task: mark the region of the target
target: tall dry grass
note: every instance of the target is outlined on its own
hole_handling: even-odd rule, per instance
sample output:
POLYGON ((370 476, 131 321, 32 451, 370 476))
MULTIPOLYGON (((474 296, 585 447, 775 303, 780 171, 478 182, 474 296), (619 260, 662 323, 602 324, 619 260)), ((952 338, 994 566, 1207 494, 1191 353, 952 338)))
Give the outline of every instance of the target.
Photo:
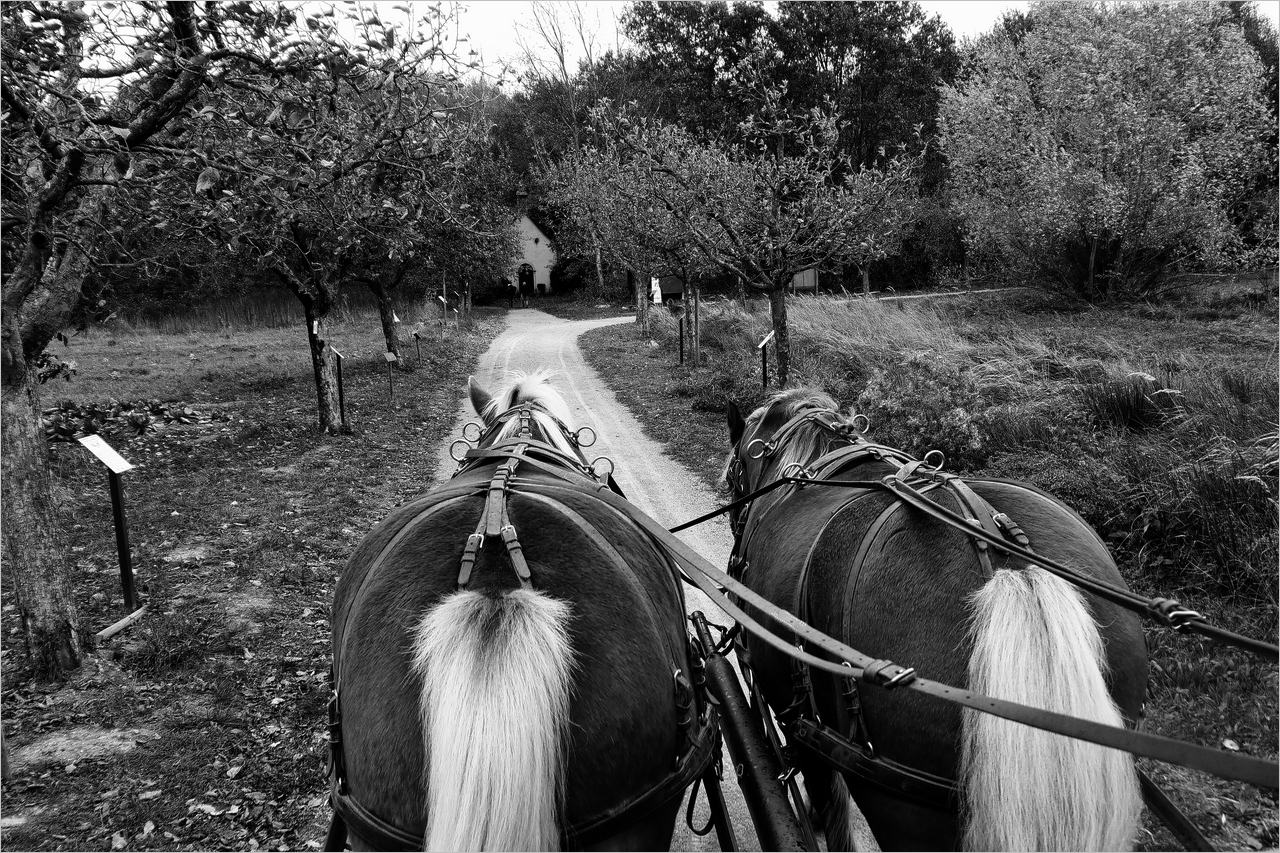
MULTIPOLYGON (((1221 332, 1187 327, 1181 350, 1170 351, 1170 322, 1117 314, 1113 331, 1094 314, 1031 319, 1017 310, 995 305, 974 311, 935 306, 922 301, 886 301, 809 296, 789 303, 793 385, 814 385, 871 417, 873 437, 915 453, 941 448, 953 469, 1027 479, 1060 495, 1129 558, 1132 571, 1179 594, 1212 594, 1260 604, 1273 628, 1276 608, 1277 520, 1277 422, 1280 399, 1275 356, 1239 358, 1227 350, 1203 354, 1196 336, 1221 332)), ((702 309, 703 366, 675 374, 666 392, 690 399, 694 409, 720 410, 728 400, 749 408, 764 400, 756 342, 771 328, 767 308, 749 311, 736 302, 707 301, 702 309)), ((674 344, 676 322, 656 311, 651 336, 674 344)), ((1251 323, 1249 311, 1275 316, 1273 298, 1268 306, 1242 305, 1236 319, 1251 323)))

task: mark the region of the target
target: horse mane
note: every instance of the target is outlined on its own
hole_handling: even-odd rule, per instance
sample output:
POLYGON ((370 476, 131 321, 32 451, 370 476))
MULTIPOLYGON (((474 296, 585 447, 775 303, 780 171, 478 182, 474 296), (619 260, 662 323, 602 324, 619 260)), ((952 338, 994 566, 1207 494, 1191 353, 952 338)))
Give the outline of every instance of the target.
MULTIPOLYGON (((819 389, 811 387, 798 387, 777 392, 746 418, 746 430, 750 431, 757 428, 766 416, 779 407, 782 423, 786 422, 806 409, 820 409, 840 413, 840 406, 832 397, 819 389)), ((791 462, 803 466, 834 448, 837 441, 846 440, 812 422, 806 422, 797 426, 775 458, 775 471, 782 472, 791 462)), ((853 409, 838 421, 853 426, 853 409)), ((731 451, 721 478, 726 478, 734 456, 731 451)))
MULTIPOLYGON (((533 416, 550 442, 569 455, 576 455, 576 449, 565 434, 561 424, 567 428, 571 415, 568 405, 560 393, 549 382, 553 373, 543 367, 529 373, 517 372, 511 374, 511 384, 501 392, 493 396, 482 415, 487 421, 522 404, 533 404, 533 416)), ((507 438, 519 428, 518 420, 509 420, 499 432, 498 438, 507 438)))

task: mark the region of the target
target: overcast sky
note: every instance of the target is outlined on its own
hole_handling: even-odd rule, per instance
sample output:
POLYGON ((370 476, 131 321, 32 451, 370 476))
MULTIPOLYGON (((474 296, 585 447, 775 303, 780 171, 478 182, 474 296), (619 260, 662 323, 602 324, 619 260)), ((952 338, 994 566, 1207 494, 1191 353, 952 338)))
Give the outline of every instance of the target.
MULTIPOLYGON (((532 19, 529 3, 520 0, 473 0, 462 4, 461 28, 464 33, 469 33, 474 47, 482 53, 487 67, 495 69, 500 59, 514 60, 521 55, 520 40, 535 46, 540 43, 531 31, 532 19)), ((1005 0, 945 0, 945 2, 920 2, 927 15, 939 15, 957 37, 973 37, 989 29, 1007 8, 1025 9, 1028 3, 1005 0)), ((618 39, 616 21, 629 3, 596 0, 581 4, 594 26, 599 51, 615 46, 618 39)), ((1259 4, 1259 9, 1275 23, 1280 22, 1280 3, 1267 0, 1259 4)), ((574 68, 581 50, 574 57, 574 68)))

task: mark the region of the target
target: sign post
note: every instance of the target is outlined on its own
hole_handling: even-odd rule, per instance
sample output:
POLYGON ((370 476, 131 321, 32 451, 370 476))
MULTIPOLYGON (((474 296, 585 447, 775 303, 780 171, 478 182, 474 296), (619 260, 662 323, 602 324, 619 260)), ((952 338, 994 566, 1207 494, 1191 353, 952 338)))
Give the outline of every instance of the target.
POLYGON ((124 602, 129 612, 136 609, 136 598, 127 528, 124 512, 121 480, 120 475, 134 467, 104 441, 101 436, 95 434, 80 438, 79 442, 108 468, 109 489, 111 497, 124 602))
POLYGON ((420 343, 421 339, 419 331, 414 331, 413 336, 414 334, 415 341, 417 361, 420 366, 421 360, 421 354, 420 343))
POLYGON ((682 308, 678 320, 679 330, 680 362, 683 366, 685 358, 685 328, 687 315, 687 311, 682 308))
POLYGON ((389 394, 389 402, 394 404, 394 383, 393 376, 394 372, 393 368, 394 364, 398 361, 397 356, 393 353, 389 351, 383 354, 388 366, 389 394))
POLYGON ((346 428, 345 407, 343 381, 342 371, 343 355, 335 348, 330 343, 330 348, 336 357, 336 376, 338 393, 340 410, 340 421, 343 427, 346 428))
POLYGON ((769 343, 775 336, 777 330, 773 330, 757 345, 761 353, 762 361, 762 367, 763 387, 767 388, 769 384, 768 355, 767 347, 769 343))

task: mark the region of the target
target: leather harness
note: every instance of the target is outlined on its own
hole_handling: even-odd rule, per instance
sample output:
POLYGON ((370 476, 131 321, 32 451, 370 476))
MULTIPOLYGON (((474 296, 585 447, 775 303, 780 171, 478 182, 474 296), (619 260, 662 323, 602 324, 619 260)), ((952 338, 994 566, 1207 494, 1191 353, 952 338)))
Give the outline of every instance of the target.
MULTIPOLYGON (((580 458, 575 459, 556 446, 532 436, 533 414, 527 403, 502 414, 489 427, 490 433, 512 418, 520 419, 514 436, 466 451, 454 477, 495 461, 499 463, 487 485, 443 488, 428 497, 420 513, 390 540, 369 565, 361 588, 351 600, 355 602, 376 570, 409 532, 458 499, 482 493, 486 499, 474 532, 468 536, 459 567, 457 585, 461 590, 469 585, 478 552, 488 544, 501 544, 522 588, 533 588, 533 577, 507 510, 507 498, 517 484, 521 495, 551 506, 572 523, 606 554, 624 566, 625 560, 592 523, 570 508, 554 494, 568 489, 577 494, 622 496, 610 474, 599 475, 580 458), (517 480, 516 473, 520 465, 553 476, 560 487, 550 489, 544 481, 517 480)), ((710 703, 699 696, 688 676, 673 662, 674 695, 681 738, 671 771, 651 789, 602 813, 563 828, 563 845, 566 849, 594 845, 679 796, 718 759, 720 742, 718 718, 710 703)), ((376 850, 421 850, 426 824, 406 828, 390 822, 360 803, 348 789, 342 742, 339 675, 336 655, 331 677, 333 691, 328 705, 331 789, 333 821, 324 849, 342 850, 348 830, 376 850)), ((666 559, 678 601, 684 600, 679 570, 663 547, 654 549, 666 559)), ((632 521, 639 511, 622 501, 632 512, 622 511, 618 503, 608 502, 606 506, 632 521)), ((688 647, 667 650, 668 658, 693 660, 688 647)), ((336 638, 335 648, 344 648, 345 636, 336 638)), ((556 421, 571 439, 576 435, 556 421)))
MULTIPOLYGON (((990 552, 993 543, 1008 543, 999 553, 1033 560, 1037 558, 1024 531, 1007 515, 997 511, 958 476, 941 471, 942 460, 931 463, 914 459, 898 450, 867 441, 854 425, 833 411, 806 405, 766 441, 756 438, 745 450, 751 460, 773 455, 802 424, 813 423, 850 443, 835 449, 804 466, 790 465, 781 474, 789 482, 765 511, 750 518, 751 500, 741 499, 733 504, 746 507, 734 521, 735 546, 729 573, 739 582, 749 566, 741 556, 752 532, 758 529, 764 517, 785 503, 786 497, 810 483, 851 487, 854 495, 839 504, 822 525, 822 531, 844 511, 872 492, 871 486, 884 486, 901 498, 882 511, 863 536, 848 582, 855 584, 871 542, 905 502, 965 532, 974 546, 983 578, 989 580, 995 571, 990 552), (885 462, 898 471, 877 484, 834 480, 840 473, 872 461, 885 462), (960 509, 959 515, 947 512, 926 494, 937 489, 950 493, 960 509)), ((919 686, 914 669, 900 667, 888 661, 875 661, 871 679, 848 668, 845 678, 844 707, 838 707, 839 729, 830 727, 818 720, 809 667, 814 661, 804 653, 800 641, 788 653, 792 660, 792 703, 777 716, 793 742, 805 746, 829 764, 889 794, 938 809, 953 809, 959 801, 958 782, 912 768, 877 754, 861 711, 858 680, 889 688, 900 685, 919 686)), ((802 563, 798 583, 798 620, 809 624, 808 587, 810 567, 821 530, 802 563)), ((736 449, 727 474, 735 492, 741 493, 745 464, 736 449)), ((739 647, 740 660, 747 660, 746 649, 739 647)))

